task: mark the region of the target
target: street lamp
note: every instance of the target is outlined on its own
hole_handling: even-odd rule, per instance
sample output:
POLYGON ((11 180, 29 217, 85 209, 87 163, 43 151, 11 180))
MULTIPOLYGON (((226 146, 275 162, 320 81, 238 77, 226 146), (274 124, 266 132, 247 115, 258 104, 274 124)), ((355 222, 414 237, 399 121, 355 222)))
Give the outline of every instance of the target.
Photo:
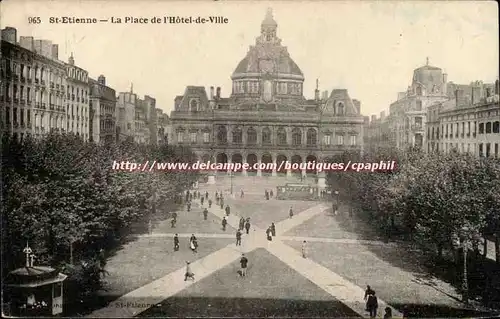
POLYGON ((232 169, 230 172, 230 184, 231 188, 230 192, 231 190, 231 195, 233 195, 233 177, 234 175, 232 169))
POLYGON ((463 270, 462 291, 462 298, 464 303, 468 303, 469 300, 468 295, 468 281, 467 260, 467 256, 469 247, 468 247, 469 240, 468 242, 467 235, 470 229, 466 226, 462 226, 462 238, 463 260, 463 270))

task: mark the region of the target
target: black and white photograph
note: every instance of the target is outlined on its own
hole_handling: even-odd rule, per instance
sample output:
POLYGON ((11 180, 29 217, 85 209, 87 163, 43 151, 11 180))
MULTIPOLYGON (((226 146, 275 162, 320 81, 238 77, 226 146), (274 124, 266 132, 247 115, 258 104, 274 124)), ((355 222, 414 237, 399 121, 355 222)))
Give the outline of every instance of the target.
POLYGON ((0 57, 1 209, 1 309, 3 317, 131 318, 136 317, 185 318, 491 318, 500 316, 500 181, 499 10, 497 1, 386 1, 114 0, 5 0, 0 3, 1 52, 0 57))

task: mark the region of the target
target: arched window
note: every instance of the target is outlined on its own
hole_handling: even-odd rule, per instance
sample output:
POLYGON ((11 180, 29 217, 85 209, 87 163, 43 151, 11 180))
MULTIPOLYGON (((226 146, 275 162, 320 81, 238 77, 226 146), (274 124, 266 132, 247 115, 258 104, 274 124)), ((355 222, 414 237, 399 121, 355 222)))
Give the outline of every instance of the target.
POLYGON ((311 128, 307 130, 307 145, 316 145, 317 143, 317 134, 315 129, 311 128))
POLYGON ((499 133, 500 131, 500 122, 498 121, 494 122, 493 123, 493 131, 491 132, 495 133, 499 133))
POLYGON ((287 136, 286 132, 284 128, 279 128, 277 132, 278 144, 279 145, 286 145, 287 143, 287 136))
POLYGON ((492 132, 492 124, 491 122, 487 122, 486 125, 486 132, 484 133, 488 133, 487 134, 492 132))
POLYGON ((219 126, 217 136, 217 140, 219 144, 227 144, 227 130, 225 126, 219 126))
POLYGON ((345 108, 343 103, 341 102, 339 102, 336 107, 336 113, 337 115, 341 115, 345 114, 345 108))
POLYGON ((297 146, 298 146, 302 144, 302 133, 300 129, 298 128, 294 128, 292 131, 292 145, 297 146))
POLYGON ((416 89, 416 94, 420 96, 422 95, 422 90, 421 86, 418 86, 416 89))
POLYGON ((271 144, 271 132, 269 128, 265 127, 262 131, 262 144, 267 145, 271 144))
POLYGON ((197 100, 196 99, 192 99, 190 102, 189 107, 190 107, 190 111, 198 111, 199 109, 199 105, 197 100))
POLYGON ((255 145, 257 142, 257 133, 255 129, 251 127, 247 129, 247 143, 251 145, 255 145))
POLYGON ((232 136, 232 142, 235 144, 241 144, 242 142, 242 131, 240 127, 237 127, 233 129, 232 136))

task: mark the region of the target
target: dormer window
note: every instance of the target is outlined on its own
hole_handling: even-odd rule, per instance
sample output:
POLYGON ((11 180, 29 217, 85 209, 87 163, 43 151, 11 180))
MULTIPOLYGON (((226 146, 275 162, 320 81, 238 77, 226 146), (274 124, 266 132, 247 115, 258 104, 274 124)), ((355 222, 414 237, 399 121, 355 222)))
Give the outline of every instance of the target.
POLYGON ((199 103, 197 99, 191 99, 189 103, 190 112, 191 111, 199 111, 199 103))
POLYGON ((342 102, 338 102, 336 106, 336 114, 339 115, 343 115, 345 112, 345 108, 343 103, 342 102))

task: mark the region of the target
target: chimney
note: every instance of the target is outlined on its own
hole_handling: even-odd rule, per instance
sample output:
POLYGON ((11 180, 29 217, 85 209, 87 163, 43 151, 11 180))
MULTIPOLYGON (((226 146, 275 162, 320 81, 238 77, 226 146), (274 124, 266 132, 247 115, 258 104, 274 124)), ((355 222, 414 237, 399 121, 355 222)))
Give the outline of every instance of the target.
POLYGON ((221 95, 221 87, 217 87, 216 90, 216 98, 219 99, 220 99, 221 95))
POLYGON ((447 74, 445 73, 443 73, 443 85, 442 87, 443 95, 447 95, 447 74))
POLYGON ((34 38, 31 36, 21 36, 19 42, 20 40, 20 46, 30 51, 34 51, 34 38))
POLYGON ((52 50, 51 55, 53 59, 58 60, 58 45, 56 44, 52 44, 52 50))
POLYGON ((17 31, 15 28, 11 27, 7 27, 1 30, 1 39, 4 41, 9 42, 13 44, 16 44, 17 40, 17 31))
POLYGON ((106 85, 106 80, 104 75, 100 75, 98 78, 98 83, 104 86, 106 85))
POLYGON ((214 86, 210 86, 210 100, 213 100, 214 98, 214 86))
POLYGON ((328 92, 326 89, 324 92, 323 90, 322 98, 323 100, 327 100, 328 98, 328 92))
POLYGON ((371 121, 373 124, 376 120, 376 115, 372 115, 371 117, 371 121))
POLYGON ((315 99, 317 102, 320 98, 320 91, 317 89, 315 89, 315 99))

